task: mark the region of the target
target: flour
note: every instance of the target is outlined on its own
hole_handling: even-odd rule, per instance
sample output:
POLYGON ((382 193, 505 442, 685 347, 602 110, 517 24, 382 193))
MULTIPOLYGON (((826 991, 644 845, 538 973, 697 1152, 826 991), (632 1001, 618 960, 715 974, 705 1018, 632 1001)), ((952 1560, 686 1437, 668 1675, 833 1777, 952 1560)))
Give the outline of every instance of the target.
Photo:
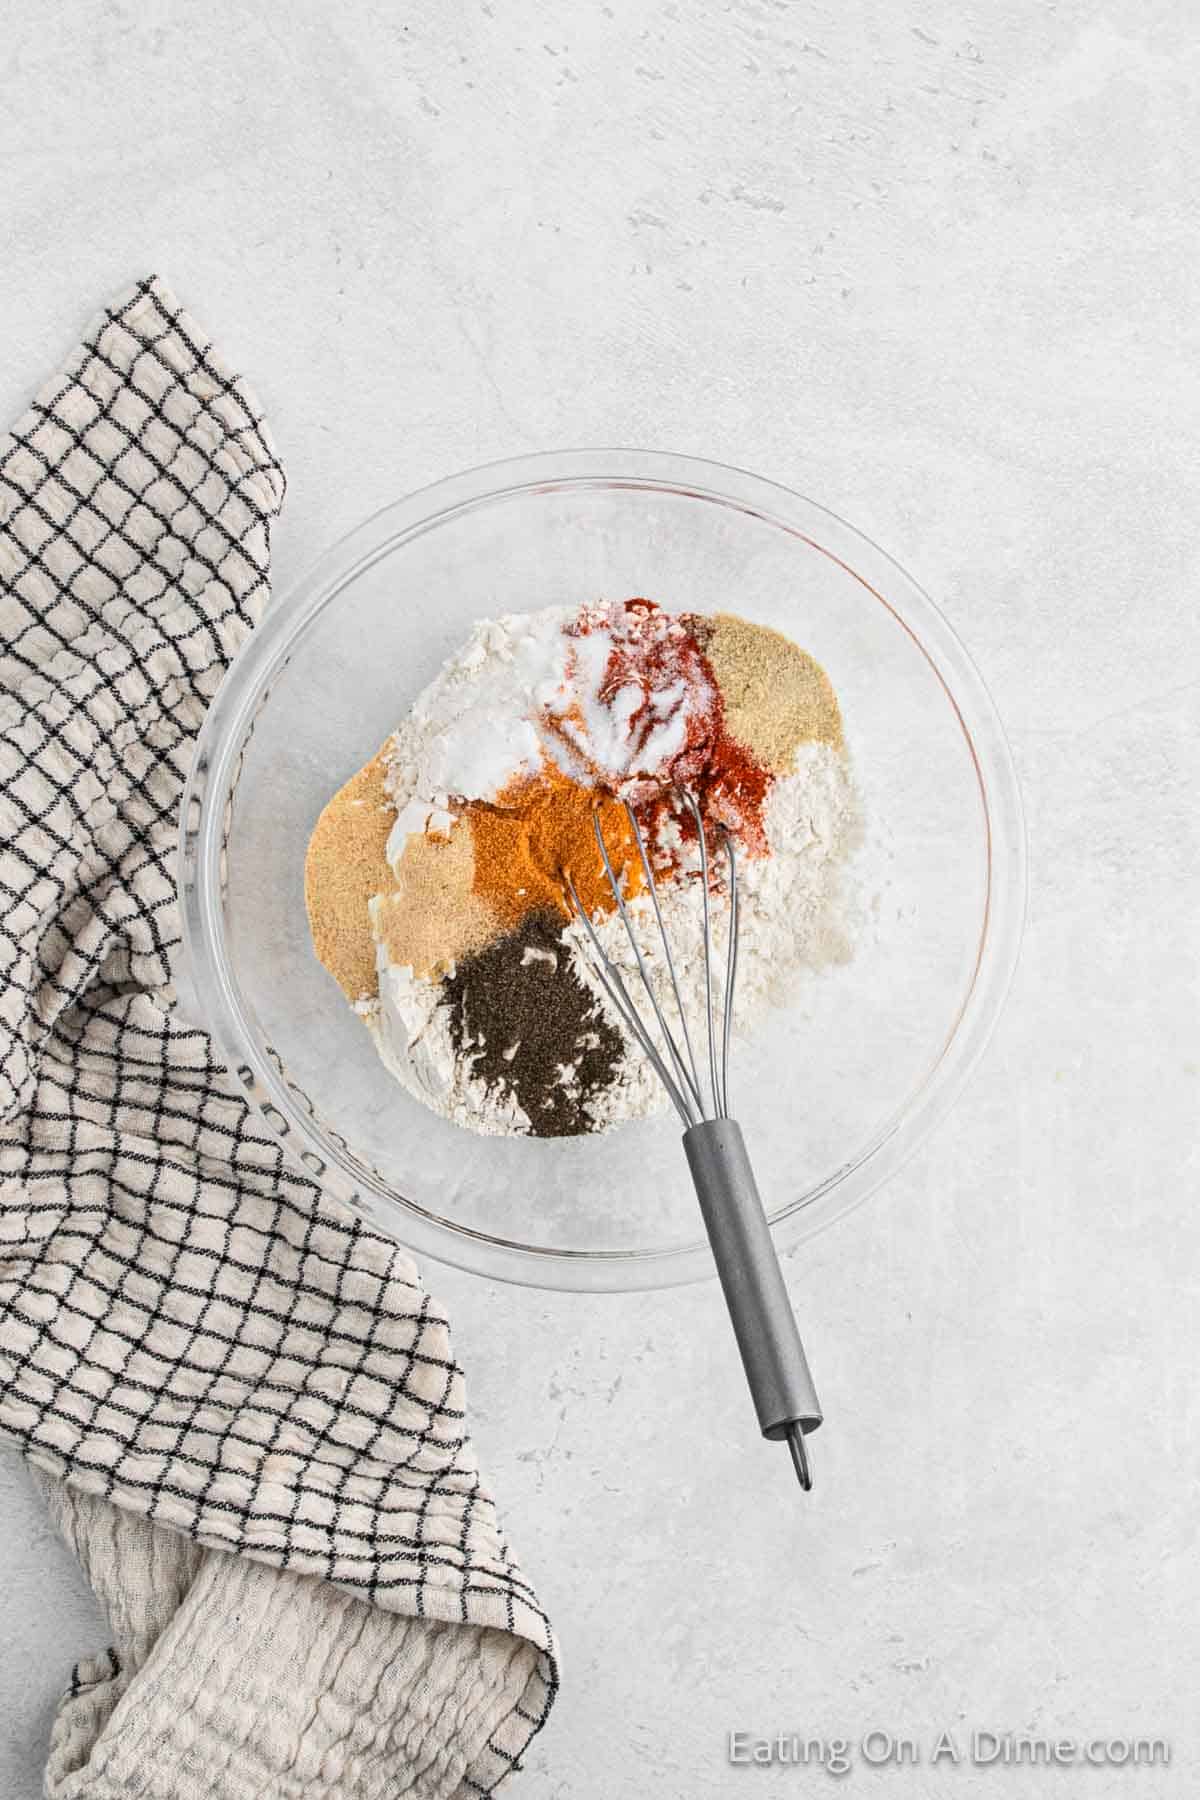
POLYGON ((401 1086, 439 1115, 485 1135, 528 1135, 531 1122, 513 1098, 491 1088, 473 1075, 468 1065, 456 1055, 451 1038, 449 1009, 442 1003, 441 985, 389 963, 381 949, 379 961, 379 998, 358 1008, 384 1064, 401 1086))
POLYGON ((412 832, 448 831, 455 815, 454 797, 493 800, 512 779, 537 772, 543 757, 543 738, 529 712, 569 707, 571 695, 568 680, 569 642, 561 629, 573 609, 555 607, 478 622, 465 643, 419 696, 387 747, 388 787, 398 815, 386 848, 389 860, 396 865, 412 832))

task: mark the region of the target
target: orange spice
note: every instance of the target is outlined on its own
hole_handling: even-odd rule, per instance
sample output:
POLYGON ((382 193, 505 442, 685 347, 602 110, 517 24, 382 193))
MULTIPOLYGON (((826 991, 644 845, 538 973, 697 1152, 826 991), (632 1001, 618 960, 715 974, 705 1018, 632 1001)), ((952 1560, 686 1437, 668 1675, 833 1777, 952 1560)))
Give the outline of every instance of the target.
POLYGON ((573 912, 563 874, 569 871, 582 904, 590 914, 614 911, 615 904, 596 841, 593 820, 598 817, 612 865, 628 898, 640 893, 645 884, 638 852, 623 804, 576 782, 548 761, 539 775, 510 783, 492 803, 474 802, 467 806, 474 846, 474 891, 508 928, 514 928, 534 908, 551 908, 566 918, 573 912))

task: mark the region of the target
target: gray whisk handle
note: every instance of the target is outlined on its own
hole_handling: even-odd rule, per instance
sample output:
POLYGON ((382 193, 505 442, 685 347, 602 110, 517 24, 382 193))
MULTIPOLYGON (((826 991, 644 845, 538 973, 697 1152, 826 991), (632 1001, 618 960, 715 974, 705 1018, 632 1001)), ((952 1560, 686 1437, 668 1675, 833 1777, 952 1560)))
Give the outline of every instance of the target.
POLYGON ((798 1423, 805 1434, 821 1424, 822 1414, 740 1127, 728 1118, 698 1123, 683 1133, 683 1143, 763 1436, 781 1439, 798 1423))

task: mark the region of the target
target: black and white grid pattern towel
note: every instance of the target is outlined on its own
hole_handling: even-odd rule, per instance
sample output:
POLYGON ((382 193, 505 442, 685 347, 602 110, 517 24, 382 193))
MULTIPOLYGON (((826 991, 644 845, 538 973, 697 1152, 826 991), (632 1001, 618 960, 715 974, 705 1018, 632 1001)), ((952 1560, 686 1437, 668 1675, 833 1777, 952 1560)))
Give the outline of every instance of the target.
POLYGON ((173 1012, 172 961, 179 939, 173 871, 179 796, 205 706, 268 599, 269 547, 285 481, 254 400, 159 281, 146 281, 108 310, 0 448, 0 1430, 24 1449, 110 1615, 114 1649, 78 1669, 56 1726, 47 1785, 53 1795, 361 1800, 490 1792, 547 1715, 555 1680, 550 1626, 508 1549, 465 1433, 463 1386, 444 1316, 405 1255, 292 1172, 214 1057, 208 1038, 173 1012))

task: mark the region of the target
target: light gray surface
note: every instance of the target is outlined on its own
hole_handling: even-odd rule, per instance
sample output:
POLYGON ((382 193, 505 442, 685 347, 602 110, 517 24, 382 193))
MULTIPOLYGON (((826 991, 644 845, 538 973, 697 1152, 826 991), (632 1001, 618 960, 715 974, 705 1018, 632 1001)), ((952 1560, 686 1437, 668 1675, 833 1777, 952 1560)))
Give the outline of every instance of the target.
MULTIPOLYGON (((514 1791, 532 1800, 646 1800, 817 1792, 821 1775, 726 1767, 727 1730, 933 1734, 940 1726, 1172 1738, 1172 1770, 1045 1773, 938 1767, 850 1779, 889 1794, 1193 1795, 1197 1782, 1196 1392, 1198 1015, 1196 494, 1196 168, 1200 85, 1193 12, 1185 0, 921 5, 680 3, 233 7, 3 7, 6 101, 0 117, 8 245, 0 266, 0 399, 9 417, 112 290, 157 267, 259 389, 293 483, 276 565, 284 582, 366 511, 453 468, 534 447, 621 441, 692 451, 751 466, 827 501, 893 550, 943 603, 984 670, 1011 731, 1028 805, 1034 888, 1024 962, 995 1044, 951 1120, 888 1190, 788 1265, 828 1419, 814 1445, 818 1488, 803 1502, 776 1446, 755 1443, 716 1285, 642 1298, 590 1300, 501 1290, 433 1271, 455 1314, 481 1450, 511 1531, 561 1631, 567 1686, 514 1791)), ((33 1800, 53 1696, 103 1631, 10 1460, 2 1461, 0 1795, 33 1800)))

